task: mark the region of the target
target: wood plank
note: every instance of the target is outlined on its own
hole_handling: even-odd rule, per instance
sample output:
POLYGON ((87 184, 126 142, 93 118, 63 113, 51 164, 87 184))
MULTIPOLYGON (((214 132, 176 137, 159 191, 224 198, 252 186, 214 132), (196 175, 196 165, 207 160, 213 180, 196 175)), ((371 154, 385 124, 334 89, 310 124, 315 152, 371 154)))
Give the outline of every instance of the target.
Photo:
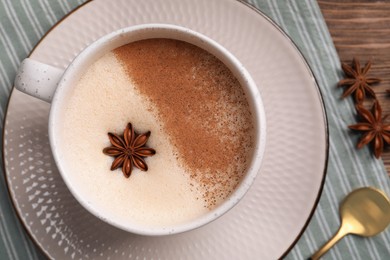
MULTIPOLYGON (((369 74, 371 76, 381 78, 382 82, 373 88, 382 107, 384 114, 390 114, 390 96, 386 91, 390 86, 390 2, 386 1, 354 0, 319 0, 318 2, 328 27, 337 51, 342 62, 351 63, 353 57, 357 57, 364 63, 371 59, 373 64, 369 74)), ((390 146, 388 146, 383 153, 382 158, 389 176, 390 176, 390 146)), ((370 107, 371 102, 365 102, 366 107, 370 107)), ((388 121, 390 124, 390 117, 388 121)))

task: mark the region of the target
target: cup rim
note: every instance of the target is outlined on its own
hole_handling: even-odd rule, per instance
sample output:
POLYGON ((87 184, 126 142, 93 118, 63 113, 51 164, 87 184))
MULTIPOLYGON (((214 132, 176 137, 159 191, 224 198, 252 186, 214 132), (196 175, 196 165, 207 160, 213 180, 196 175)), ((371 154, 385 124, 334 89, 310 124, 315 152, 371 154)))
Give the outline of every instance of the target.
MULTIPOLYGON (((259 173, 264 154, 266 143, 266 121, 263 103, 258 88, 249 73, 239 61, 231 53, 218 43, 202 34, 187 28, 170 24, 142 24, 124 28, 110 33, 102 37, 95 41, 80 52, 65 71, 58 85, 53 98, 50 110, 49 121, 49 136, 50 144, 56 165, 64 182, 72 194, 81 205, 96 217, 111 225, 134 234, 153 236, 160 236, 180 233, 192 230, 205 225, 215 220, 226 213, 236 205, 244 196, 248 191, 259 173), (247 99, 252 99, 252 110, 256 115, 256 140, 250 165, 240 183, 238 187, 219 206, 200 217, 184 223, 173 226, 165 227, 146 227, 137 225, 122 223, 105 217, 103 213, 89 204, 86 200, 72 184, 72 182, 68 177, 62 164, 57 145, 56 132, 58 131, 55 123, 63 101, 62 96, 67 87, 67 78, 78 70, 85 60, 89 59, 106 44, 116 38, 144 30, 159 31, 163 30, 174 31, 180 34, 190 36, 217 51, 235 67, 240 75, 245 81, 245 90, 250 93, 247 99)), ((202 48, 197 43, 189 42, 190 43, 202 48)), ((162 38, 160 37, 147 37, 144 39, 153 38, 162 38)), ((131 39, 128 43, 134 42, 131 39)))

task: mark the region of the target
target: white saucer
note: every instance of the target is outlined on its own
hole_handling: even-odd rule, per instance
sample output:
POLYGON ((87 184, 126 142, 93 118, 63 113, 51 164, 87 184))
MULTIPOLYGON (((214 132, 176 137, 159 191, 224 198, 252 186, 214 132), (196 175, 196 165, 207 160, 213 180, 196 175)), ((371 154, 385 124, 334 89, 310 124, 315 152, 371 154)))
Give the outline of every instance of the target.
POLYGON ((298 239, 308 222, 318 201, 326 171, 328 148, 327 122, 319 89, 307 64, 291 40, 263 14, 237 0, 143 0, 119 0, 115 1, 95 0, 82 6, 53 28, 36 47, 30 57, 48 64, 63 68, 88 44, 103 35, 123 27, 145 23, 168 23, 184 26, 204 34, 215 40, 233 53, 251 73, 259 88, 263 98, 267 121, 267 144, 263 166, 254 185, 244 199, 226 215, 214 222, 197 230, 173 236, 152 238, 133 235, 114 228, 95 218, 77 203, 68 190, 57 171, 51 154, 47 132, 49 105, 14 90, 10 98, 4 130, 4 158, 7 182, 17 213, 33 239, 50 258, 63 259, 71 258, 114 259, 121 257, 137 259, 276 259, 287 253, 298 239))

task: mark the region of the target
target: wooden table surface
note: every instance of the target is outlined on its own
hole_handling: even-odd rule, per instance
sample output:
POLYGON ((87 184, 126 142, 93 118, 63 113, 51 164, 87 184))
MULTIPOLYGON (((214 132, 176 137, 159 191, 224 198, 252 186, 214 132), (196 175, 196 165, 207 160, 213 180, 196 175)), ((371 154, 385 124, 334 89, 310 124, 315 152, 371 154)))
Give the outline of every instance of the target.
MULTIPOLYGON (((383 110, 383 115, 390 114, 390 94, 385 91, 390 88, 390 1, 356 0, 318 0, 318 2, 328 27, 341 61, 350 64, 354 56, 360 59, 362 67, 370 58, 373 64, 368 74, 373 77, 377 77, 382 79, 381 83, 372 87, 383 110)), ((385 148, 382 156, 387 172, 390 177, 390 145, 385 148)), ((369 109, 372 101, 364 104, 369 109)), ((390 124, 390 115, 387 121, 390 124)))

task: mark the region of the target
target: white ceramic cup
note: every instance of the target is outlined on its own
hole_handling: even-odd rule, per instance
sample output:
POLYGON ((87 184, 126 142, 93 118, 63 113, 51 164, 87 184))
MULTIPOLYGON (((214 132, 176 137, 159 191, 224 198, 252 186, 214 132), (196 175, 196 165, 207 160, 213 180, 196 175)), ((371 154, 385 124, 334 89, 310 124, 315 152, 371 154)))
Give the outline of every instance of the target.
POLYGON ((205 36, 189 29, 177 26, 164 24, 145 24, 126 28, 109 34, 92 43, 75 58, 65 71, 28 58, 23 61, 17 73, 14 86, 19 90, 38 98, 51 103, 49 123, 49 135, 51 148, 57 166, 61 175, 72 194, 85 208, 97 217, 117 227, 130 232, 143 235, 164 235, 178 233, 194 229, 213 221, 228 211, 239 202, 249 189, 260 169, 265 147, 266 124, 263 105, 257 86, 247 71, 236 58, 223 47, 205 36), (119 222, 111 219, 104 213, 92 207, 74 186, 71 179, 67 177, 67 172, 63 170, 66 164, 71 163, 59 158, 60 149, 57 138, 60 132, 57 126, 73 88, 86 70, 91 65, 106 53, 125 44, 149 38, 166 38, 184 41, 200 47, 220 59, 232 72, 241 84, 246 94, 251 110, 254 115, 254 124, 256 131, 256 135, 253 154, 250 164, 244 177, 236 189, 221 205, 193 221, 175 226, 146 228, 127 223, 119 222))

